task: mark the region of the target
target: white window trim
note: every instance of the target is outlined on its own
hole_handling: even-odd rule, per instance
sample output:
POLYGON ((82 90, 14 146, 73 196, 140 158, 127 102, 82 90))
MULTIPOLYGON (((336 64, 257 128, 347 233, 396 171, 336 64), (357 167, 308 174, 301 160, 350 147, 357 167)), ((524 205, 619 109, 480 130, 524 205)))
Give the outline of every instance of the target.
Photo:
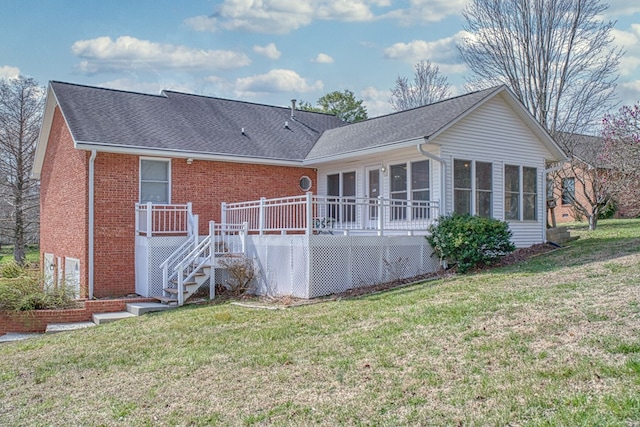
POLYGON ((413 220, 413 211, 411 208, 411 203, 413 200, 413 192, 427 190, 429 194, 429 201, 432 201, 433 189, 433 169, 431 160, 423 158, 415 158, 417 159, 390 161, 387 166, 389 172, 382 174, 381 173, 383 181, 387 180, 386 185, 388 189, 388 198, 391 200, 403 200, 407 202, 405 215, 405 219, 390 219, 393 221, 404 221, 413 220), (406 168, 406 175, 405 190, 400 192, 406 192, 406 199, 393 199, 392 195, 391 184, 392 180, 391 171, 392 166, 399 166, 403 164, 406 168), (414 189, 412 184, 413 163, 417 163, 425 161, 428 163, 429 186, 425 188, 414 189))
POLYGON ((171 173, 172 167, 171 159, 164 158, 150 157, 139 157, 139 173, 138 200, 140 203, 142 191, 142 160, 151 161, 156 161, 168 163, 168 171, 167 175, 168 177, 167 204, 171 204, 172 196, 171 192, 172 182, 172 177, 171 173))
MULTIPOLYGON (((539 168, 536 166, 508 163, 503 163, 502 167, 503 179, 502 198, 503 196, 503 216, 505 221, 510 222, 520 222, 535 223, 542 222, 538 211, 540 200, 539 183, 540 185, 539 172, 539 168), (518 219, 506 219, 504 204, 506 200, 506 166, 511 166, 518 167, 519 179, 519 201, 518 205, 519 211, 518 219), (536 183, 535 187, 536 203, 535 209, 536 219, 524 219, 524 168, 534 169, 536 172, 536 183)), ((533 193, 525 193, 529 195, 533 193)))

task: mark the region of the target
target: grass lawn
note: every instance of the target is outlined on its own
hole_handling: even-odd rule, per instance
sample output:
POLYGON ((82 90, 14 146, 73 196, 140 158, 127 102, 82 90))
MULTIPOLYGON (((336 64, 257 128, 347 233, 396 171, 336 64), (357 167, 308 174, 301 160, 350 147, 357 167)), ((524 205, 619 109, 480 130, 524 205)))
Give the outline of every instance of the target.
POLYGON ((0 345, 0 425, 361 425, 640 426, 640 220, 602 221, 597 231, 573 230, 582 237, 570 247, 508 267, 415 285, 382 293, 282 310, 255 310, 228 304, 186 307, 161 314, 152 314, 91 329, 0 345))

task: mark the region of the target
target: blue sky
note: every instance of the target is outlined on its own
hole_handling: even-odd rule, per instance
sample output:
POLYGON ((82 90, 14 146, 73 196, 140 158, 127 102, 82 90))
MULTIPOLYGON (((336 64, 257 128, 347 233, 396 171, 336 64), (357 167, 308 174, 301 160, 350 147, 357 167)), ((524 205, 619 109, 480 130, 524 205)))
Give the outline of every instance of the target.
MULTIPOLYGON (((313 103, 326 92, 348 89, 364 100, 371 117, 392 111, 387 100, 397 75, 412 77, 414 63, 430 59, 447 76, 456 94, 464 92, 465 77, 469 75, 455 47, 463 35, 462 11, 467 0, 181 0, 100 0, 0 0, 0 78, 21 74, 33 77, 43 85, 52 80, 152 93, 167 89, 276 105, 289 105, 292 98, 313 103)), ((624 105, 640 101, 640 2, 636 0, 610 0, 606 19, 617 20, 614 35, 615 45, 624 47, 626 54, 620 66, 619 99, 624 105)))

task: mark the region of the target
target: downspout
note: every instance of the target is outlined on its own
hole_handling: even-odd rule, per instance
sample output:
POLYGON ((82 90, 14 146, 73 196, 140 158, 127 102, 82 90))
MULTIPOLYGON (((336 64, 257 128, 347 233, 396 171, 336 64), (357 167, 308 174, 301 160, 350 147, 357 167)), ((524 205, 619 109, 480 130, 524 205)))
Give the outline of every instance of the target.
POLYGON ((96 150, 92 150, 89 161, 88 204, 88 281, 88 289, 89 293, 88 297, 91 301, 94 297, 94 177, 95 167, 94 163, 97 154, 96 150))
POLYGON ((440 198, 439 215, 443 215, 445 204, 445 161, 440 157, 428 152, 423 149, 422 144, 429 144, 428 137, 424 137, 424 143, 417 143, 417 149, 420 154, 428 158, 436 161, 440 163, 440 198))

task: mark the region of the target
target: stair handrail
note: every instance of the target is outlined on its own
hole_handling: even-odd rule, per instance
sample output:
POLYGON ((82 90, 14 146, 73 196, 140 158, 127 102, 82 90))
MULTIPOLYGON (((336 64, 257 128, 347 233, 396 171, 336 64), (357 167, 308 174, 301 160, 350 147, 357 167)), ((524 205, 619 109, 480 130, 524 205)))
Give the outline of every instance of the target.
POLYGON ((199 216, 192 213, 192 203, 187 203, 187 240, 168 256, 163 263, 159 264, 162 271, 162 279, 163 277, 162 290, 166 289, 171 281, 177 278, 177 273, 175 269, 179 260, 183 259, 188 252, 192 251, 197 246, 199 237, 198 233, 199 225, 199 216))
POLYGON ((174 267, 174 272, 177 277, 178 306, 182 306, 184 302, 184 283, 192 279, 205 264, 210 261, 211 235, 208 235, 174 267))

